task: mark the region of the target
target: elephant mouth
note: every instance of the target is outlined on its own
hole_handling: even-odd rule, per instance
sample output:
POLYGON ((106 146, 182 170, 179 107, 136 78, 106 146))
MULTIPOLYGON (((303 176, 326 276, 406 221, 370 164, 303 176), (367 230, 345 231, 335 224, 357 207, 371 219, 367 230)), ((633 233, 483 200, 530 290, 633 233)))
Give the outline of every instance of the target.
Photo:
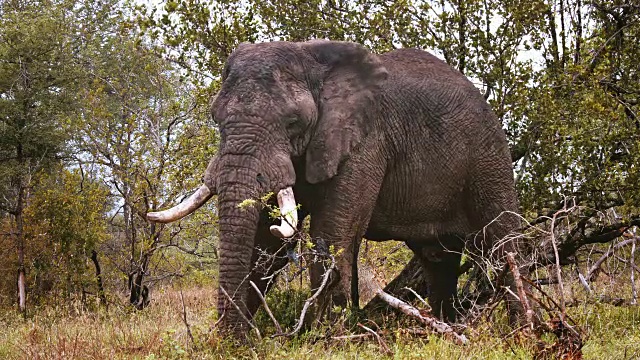
MULTIPOLYGON (((206 203, 214 194, 207 185, 203 184, 196 192, 183 202, 169 209, 157 212, 151 212, 147 214, 147 219, 153 222, 164 223, 168 223, 176 221, 192 213, 206 203)), ((298 219, 296 202, 292 187, 289 186, 279 191, 277 195, 277 199, 280 212, 281 225, 271 225, 270 230, 275 237, 286 238, 293 236, 296 230, 298 223, 298 219)))

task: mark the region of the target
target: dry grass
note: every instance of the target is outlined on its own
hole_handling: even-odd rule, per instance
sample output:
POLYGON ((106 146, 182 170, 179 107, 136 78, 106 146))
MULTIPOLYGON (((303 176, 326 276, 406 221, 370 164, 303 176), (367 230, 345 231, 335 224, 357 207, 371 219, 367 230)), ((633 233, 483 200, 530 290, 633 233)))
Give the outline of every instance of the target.
MULTIPOLYGON (((207 359, 248 358, 271 359, 375 359, 383 357, 375 340, 355 341, 317 340, 317 334, 309 333, 293 340, 268 339, 255 343, 253 347, 239 346, 224 340, 210 328, 215 321, 215 292, 212 286, 205 288, 190 288, 183 291, 188 319, 197 344, 191 344, 182 319, 182 306, 179 289, 170 288, 155 293, 153 305, 144 311, 129 311, 114 307, 107 313, 83 313, 79 315, 71 315, 51 307, 35 311, 35 315, 24 320, 11 311, 0 322, 0 359, 207 359)), ((436 358, 441 359, 532 359, 534 344, 512 338, 506 341, 499 334, 506 333, 501 318, 493 323, 485 322, 467 331, 472 344, 461 347, 435 336, 417 337, 393 329, 394 323, 388 323, 390 331, 385 338, 396 359, 436 358)), ((627 359, 640 357, 640 308, 633 306, 616 307, 606 304, 586 304, 570 308, 570 313, 588 328, 589 338, 584 348, 585 358, 602 359, 627 359)))
MULTIPOLYGON (((245 359, 378 359, 383 357, 379 343, 372 339, 358 340, 330 340, 325 337, 327 328, 305 333, 294 339, 268 339, 273 330, 269 328, 270 322, 263 313, 258 315, 258 323, 266 338, 249 346, 239 346, 220 336, 212 327, 216 320, 216 299, 215 282, 199 287, 191 285, 183 290, 188 321, 196 343, 190 340, 183 319, 183 306, 178 286, 155 290, 151 306, 143 311, 134 311, 124 306, 112 305, 109 312, 79 311, 72 306, 48 306, 32 310, 28 319, 23 319, 13 310, 0 309, 0 359, 245 359)), ((628 268, 611 261, 606 267, 610 276, 601 275, 597 282, 592 283, 593 294, 587 295, 569 268, 562 274, 565 279, 564 298, 572 305, 567 308, 568 313, 585 329, 588 336, 583 350, 585 359, 640 359, 640 307, 632 305, 615 306, 596 301, 602 295, 630 300, 631 294, 628 268)), ((461 347, 436 336, 416 337, 398 329, 416 325, 406 321, 400 325, 392 318, 380 326, 387 331, 383 337, 396 359, 532 359, 536 344, 531 341, 505 335, 511 331, 505 324, 504 311, 499 309, 490 321, 484 321, 465 330, 471 344, 461 347)), ((270 305, 283 326, 291 326, 299 311, 304 295, 295 287, 288 292, 271 292, 269 298, 270 305)), ((386 263, 373 265, 387 267, 397 260, 389 255, 389 249, 372 247, 371 252, 379 252, 386 263)), ((344 325, 330 328, 335 333, 337 327, 346 332, 359 330, 356 326, 344 325)), ((557 286, 546 286, 545 290, 557 297, 557 286)), ((393 253, 400 264, 406 255, 399 251, 393 253)))
MULTIPOLYGON (((96 313, 86 312, 79 315, 67 315, 67 310, 58 309, 51 307, 36 311, 35 315, 23 321, 16 313, 9 312, 4 320, 0 320, 0 358, 5 359, 115 359, 146 358, 151 355, 161 355, 167 351, 179 353, 182 347, 187 351, 189 345, 185 327, 182 318, 182 306, 179 290, 168 289, 154 294, 153 306, 144 311, 130 311, 120 307, 113 306, 108 313, 100 312, 96 313)), ((183 291, 189 322, 207 324, 212 317, 215 306, 215 292, 212 288, 187 288, 183 291)))

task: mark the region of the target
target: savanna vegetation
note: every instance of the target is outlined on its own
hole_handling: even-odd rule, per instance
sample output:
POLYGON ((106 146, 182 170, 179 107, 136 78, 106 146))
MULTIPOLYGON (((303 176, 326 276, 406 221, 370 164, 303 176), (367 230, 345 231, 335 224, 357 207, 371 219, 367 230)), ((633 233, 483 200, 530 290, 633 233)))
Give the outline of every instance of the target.
MULTIPOLYGON (((604 359, 640 357, 640 309, 636 306, 639 271, 635 254, 640 218, 640 5, 630 0, 402 0, 392 1, 276 0, 170 0, 166 1, 0 0, 0 358, 380 358, 522 358, 568 356, 604 359), (277 332, 268 314, 262 310, 254 321, 262 336, 254 335, 248 344, 237 345, 216 330, 217 225, 215 202, 176 223, 164 226, 147 221, 145 213, 174 205, 198 187, 209 158, 217 151, 218 133, 208 111, 209 98, 218 90, 225 59, 240 43, 285 40, 299 41, 320 38, 355 41, 378 53, 405 46, 431 51, 471 79, 501 119, 510 144, 523 227, 517 235, 535 250, 522 256, 547 324, 543 333, 511 330, 502 303, 484 302, 460 330, 470 341, 462 347, 407 318, 390 312, 367 321, 367 316, 336 308, 336 319, 324 327, 286 337, 269 337, 277 332)), ((308 294, 306 275, 294 261, 266 300, 282 328, 292 329, 308 294)), ((375 281, 385 287, 412 258, 402 243, 363 243, 360 265, 373 270, 375 281)), ((465 283, 474 273, 462 274, 461 293, 465 283)))

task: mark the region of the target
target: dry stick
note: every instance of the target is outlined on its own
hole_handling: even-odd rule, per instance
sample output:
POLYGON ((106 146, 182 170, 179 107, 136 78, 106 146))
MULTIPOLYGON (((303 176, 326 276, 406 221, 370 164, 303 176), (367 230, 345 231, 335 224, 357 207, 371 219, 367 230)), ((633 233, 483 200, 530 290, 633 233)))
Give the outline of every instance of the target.
MULTIPOLYGON (((524 280, 533 287, 537 290, 549 301, 557 308, 560 308, 560 305, 547 293, 538 285, 533 282, 525 277, 524 280)), ((562 323, 564 324, 566 328, 573 332, 576 336, 580 336, 580 335, 574 327, 567 323, 566 319, 561 319, 562 323)), ((574 324, 578 323, 567 314, 564 314, 565 317, 574 324)), ((531 294, 532 297, 538 304, 543 305, 541 301, 534 296, 536 295, 531 294)), ((546 306, 544 306, 547 311, 551 314, 551 310, 546 306)))
POLYGON ((581 273, 576 264, 576 269, 580 283, 584 287, 588 294, 591 294, 592 292, 591 288, 587 280, 582 273, 581 273))
POLYGON ((224 314, 223 312, 219 319, 215 322, 211 328, 212 330, 217 328, 217 327, 221 322, 225 316, 225 312, 224 314))
POLYGON ((628 245, 633 244, 635 237, 633 239, 629 239, 618 243, 612 247, 593 264, 589 270, 586 277, 586 281, 594 281, 595 274, 600 268, 605 261, 610 257, 614 255, 616 250, 628 245))
POLYGON ((306 313, 311 305, 320 295, 326 286, 328 282, 330 276, 332 272, 335 268, 335 260, 333 256, 330 256, 331 261, 331 265, 325 272, 323 276, 322 281, 320 286, 312 296, 305 301, 304 305, 297 324, 295 328, 291 332, 284 334, 275 334, 271 337, 282 336, 280 335, 290 337, 297 333, 302 327, 306 313))
POLYGON ((516 264, 515 257, 513 252, 506 252, 506 259, 509 267, 514 278, 514 282, 518 293, 517 297, 518 297, 524 309, 527 323, 530 331, 534 331, 533 313, 527 295, 526 295, 519 270, 516 264))
POLYGON ((372 334, 376 339, 382 351, 385 355, 391 356, 394 354, 391 350, 380 336, 380 335, 370 328, 360 323, 357 324, 357 325, 372 334))
POLYGON ((635 269, 636 272, 640 272, 640 268, 636 265, 631 263, 629 259, 625 259, 621 257, 618 255, 614 255, 615 258, 619 261, 625 264, 627 264, 634 269, 635 269))
POLYGON ((433 330, 439 333, 449 337, 457 344, 462 345, 468 343, 468 339, 464 335, 455 333, 449 325, 434 318, 422 316, 419 310, 403 301, 392 296, 385 292, 380 288, 376 291, 376 295, 391 306, 399 310, 405 314, 416 318, 424 324, 428 326, 433 330))
POLYGON ((187 320, 186 306, 185 305, 182 288, 180 288, 180 295, 182 306, 182 319, 185 325, 187 330, 187 334, 191 342, 193 348, 196 349, 194 338, 190 329, 190 326, 187 320))
POLYGON ((330 339, 337 340, 344 340, 361 339, 368 338, 374 336, 370 333, 367 333, 363 334, 345 335, 339 336, 335 336, 330 339))
MULTIPOLYGON (((632 298, 631 304, 636 306, 637 302, 637 294, 635 284, 635 270, 633 266, 631 266, 631 278, 632 298)), ((635 259, 636 241, 637 239, 635 235, 636 230, 634 226, 634 228, 632 231, 633 238, 632 247, 630 258, 630 260, 631 264, 635 264, 635 259)))
POLYGON ((415 291, 412 289, 408 287, 406 287, 402 288, 405 289, 409 291, 414 294, 414 296, 420 300, 423 305, 427 306, 429 310, 427 311, 431 311, 432 309, 430 305, 415 291))
POLYGON ((550 227, 550 237, 554 252, 556 265, 556 269, 558 285, 560 289, 560 295, 561 321, 564 322, 564 317, 566 313, 565 306, 564 289, 564 285, 562 279, 560 260, 559 253, 555 237, 554 231, 556 219, 559 214, 568 212, 568 210, 564 209, 555 213, 553 216, 550 227))
POLYGON ((281 327, 277 320, 274 316, 269 307, 264 297, 257 286, 253 281, 249 281, 250 284, 255 290, 263 304, 264 308, 268 315, 270 317, 276 328, 278 333, 282 333, 283 332, 281 327))
POLYGON ((223 294, 234 307, 238 312, 243 320, 254 330, 255 330, 257 334, 259 339, 261 339, 262 338, 259 330, 244 314, 239 307, 233 300, 222 286, 220 286, 220 290, 223 294))

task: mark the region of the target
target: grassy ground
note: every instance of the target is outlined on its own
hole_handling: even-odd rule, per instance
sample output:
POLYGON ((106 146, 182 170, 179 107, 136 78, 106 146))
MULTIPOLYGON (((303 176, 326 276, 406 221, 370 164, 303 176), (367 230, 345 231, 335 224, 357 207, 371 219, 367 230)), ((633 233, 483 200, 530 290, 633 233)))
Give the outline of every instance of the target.
MULTIPOLYGON (((50 306, 32 311, 32 315, 25 320, 12 311, 6 312, 0 319, 0 359, 234 359, 377 359, 383 357, 379 344, 373 339, 362 341, 320 340, 312 334, 306 334, 292 340, 266 339, 249 346, 239 346, 221 338, 211 327, 215 320, 215 292, 212 287, 183 289, 188 320, 195 342, 190 341, 183 319, 183 307, 179 290, 171 288, 155 292, 153 306, 143 311, 128 311, 113 305, 109 313, 81 312, 66 308, 62 310, 50 306)), ((494 324, 485 323, 466 330, 471 344, 461 347, 437 336, 417 337, 397 331, 389 322, 389 334, 385 339, 393 354, 390 358, 401 359, 528 359, 533 357, 533 343, 512 338, 506 340, 500 336, 507 331, 494 324)), ((569 308, 570 314, 587 330, 588 338, 583 350, 586 359, 627 359, 640 358, 640 308, 633 306, 616 307, 608 304, 592 303, 569 308)))

